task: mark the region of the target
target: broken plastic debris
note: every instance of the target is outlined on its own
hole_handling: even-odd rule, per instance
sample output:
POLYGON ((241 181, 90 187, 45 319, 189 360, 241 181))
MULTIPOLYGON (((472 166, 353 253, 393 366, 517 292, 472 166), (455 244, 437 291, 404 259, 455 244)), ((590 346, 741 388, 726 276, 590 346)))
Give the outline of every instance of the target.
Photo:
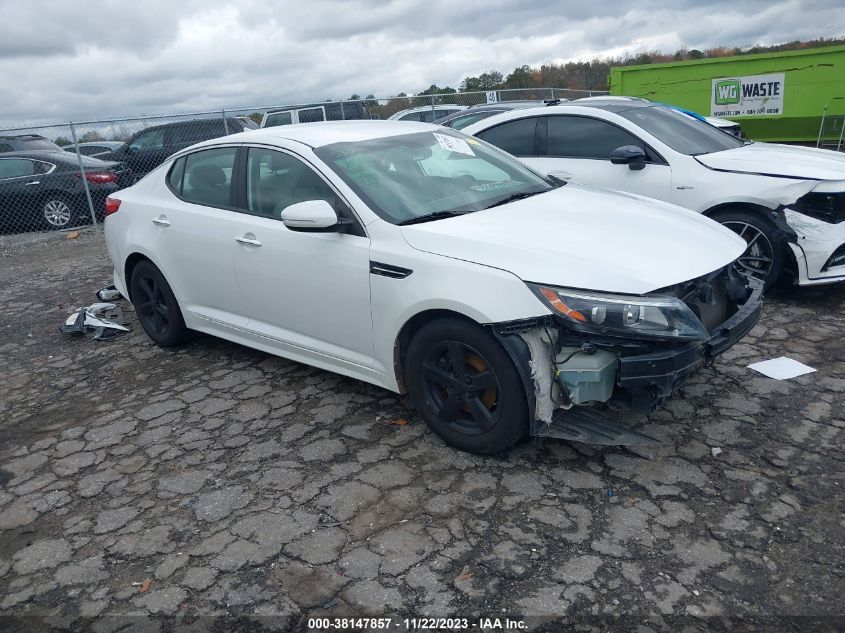
POLYGON ((67 334, 82 334, 86 332, 94 332, 94 340, 102 340, 111 338, 130 331, 123 323, 123 315, 121 309, 114 303, 96 303, 86 307, 80 308, 72 313, 67 319, 64 325, 60 326, 60 332, 67 334))
POLYGON ((72 240, 77 238, 81 235, 79 231, 72 231, 67 234, 67 239, 72 240))
POLYGON ((747 367, 776 380, 781 380, 788 379, 817 371, 815 369, 792 359, 785 357, 778 358, 751 364, 747 367))
POLYGON ((711 454, 713 457, 717 457, 718 455, 722 453, 722 449, 718 447, 712 447, 711 450, 711 454))

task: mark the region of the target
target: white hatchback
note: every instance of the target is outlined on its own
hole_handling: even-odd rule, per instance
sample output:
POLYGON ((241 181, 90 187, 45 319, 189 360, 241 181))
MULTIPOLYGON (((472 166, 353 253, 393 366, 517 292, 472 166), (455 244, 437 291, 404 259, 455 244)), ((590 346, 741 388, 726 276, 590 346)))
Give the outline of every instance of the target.
POLYGON ((649 440, 595 413, 608 401, 621 400, 646 413, 666 400, 688 375, 735 343, 759 320, 761 284, 737 274, 732 263, 745 249, 744 241, 711 220, 676 207, 559 183, 535 173, 501 150, 455 131, 423 123, 346 121, 271 128, 215 139, 180 152, 135 185, 108 198, 105 232, 117 289, 132 301, 144 329, 158 345, 176 345, 194 329, 410 395, 418 411, 435 432, 458 448, 485 453, 502 450, 528 433, 615 444, 649 440))
POLYGON ((643 100, 617 97, 592 97, 550 107, 523 109, 490 117, 463 128, 463 132, 477 136, 513 154, 542 173, 595 186, 616 189, 676 204, 711 217, 733 230, 747 241, 747 249, 738 262, 744 271, 773 285, 786 267, 800 286, 845 281, 845 154, 821 149, 744 141, 670 107, 643 100))

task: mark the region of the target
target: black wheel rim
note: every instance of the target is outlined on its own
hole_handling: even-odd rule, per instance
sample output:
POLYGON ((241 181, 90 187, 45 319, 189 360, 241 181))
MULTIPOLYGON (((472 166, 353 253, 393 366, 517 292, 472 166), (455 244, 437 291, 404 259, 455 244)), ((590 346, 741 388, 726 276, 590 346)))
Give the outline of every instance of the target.
POLYGON ((726 221, 722 223, 746 241, 747 247, 743 254, 738 258, 735 264, 739 272, 766 281, 771 271, 774 260, 774 248, 765 233, 755 225, 740 221, 726 221))
POLYGON ((454 341, 444 341, 433 346, 426 355, 422 368, 423 387, 426 403, 441 423, 454 431, 467 435, 477 435, 491 430, 498 422, 500 410, 500 388, 498 380, 489 363, 478 351, 466 344, 454 341))
POLYGON ((169 306, 168 306, 160 285, 155 277, 150 275, 139 276, 136 291, 138 295, 137 312, 146 330, 157 336, 163 336, 167 333, 170 322, 169 306))

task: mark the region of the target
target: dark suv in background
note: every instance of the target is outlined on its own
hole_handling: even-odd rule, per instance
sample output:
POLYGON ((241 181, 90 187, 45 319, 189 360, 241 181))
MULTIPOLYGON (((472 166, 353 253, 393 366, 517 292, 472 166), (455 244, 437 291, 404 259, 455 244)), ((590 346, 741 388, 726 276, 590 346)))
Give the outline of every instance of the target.
POLYGON ((119 148, 111 152, 97 155, 101 159, 121 162, 125 164, 138 179, 161 164, 173 153, 199 142, 258 127, 256 123, 240 117, 228 117, 225 121, 221 118, 184 121, 165 124, 146 128, 136 133, 119 148))

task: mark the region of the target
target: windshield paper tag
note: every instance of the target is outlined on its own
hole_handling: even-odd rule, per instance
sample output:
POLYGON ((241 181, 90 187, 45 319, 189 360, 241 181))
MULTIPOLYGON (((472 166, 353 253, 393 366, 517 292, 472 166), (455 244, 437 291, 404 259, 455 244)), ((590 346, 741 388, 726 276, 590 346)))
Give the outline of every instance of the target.
POLYGON ((474 152, 467 142, 466 140, 450 136, 437 133, 433 133, 434 136, 441 148, 449 151, 475 156, 474 152))

